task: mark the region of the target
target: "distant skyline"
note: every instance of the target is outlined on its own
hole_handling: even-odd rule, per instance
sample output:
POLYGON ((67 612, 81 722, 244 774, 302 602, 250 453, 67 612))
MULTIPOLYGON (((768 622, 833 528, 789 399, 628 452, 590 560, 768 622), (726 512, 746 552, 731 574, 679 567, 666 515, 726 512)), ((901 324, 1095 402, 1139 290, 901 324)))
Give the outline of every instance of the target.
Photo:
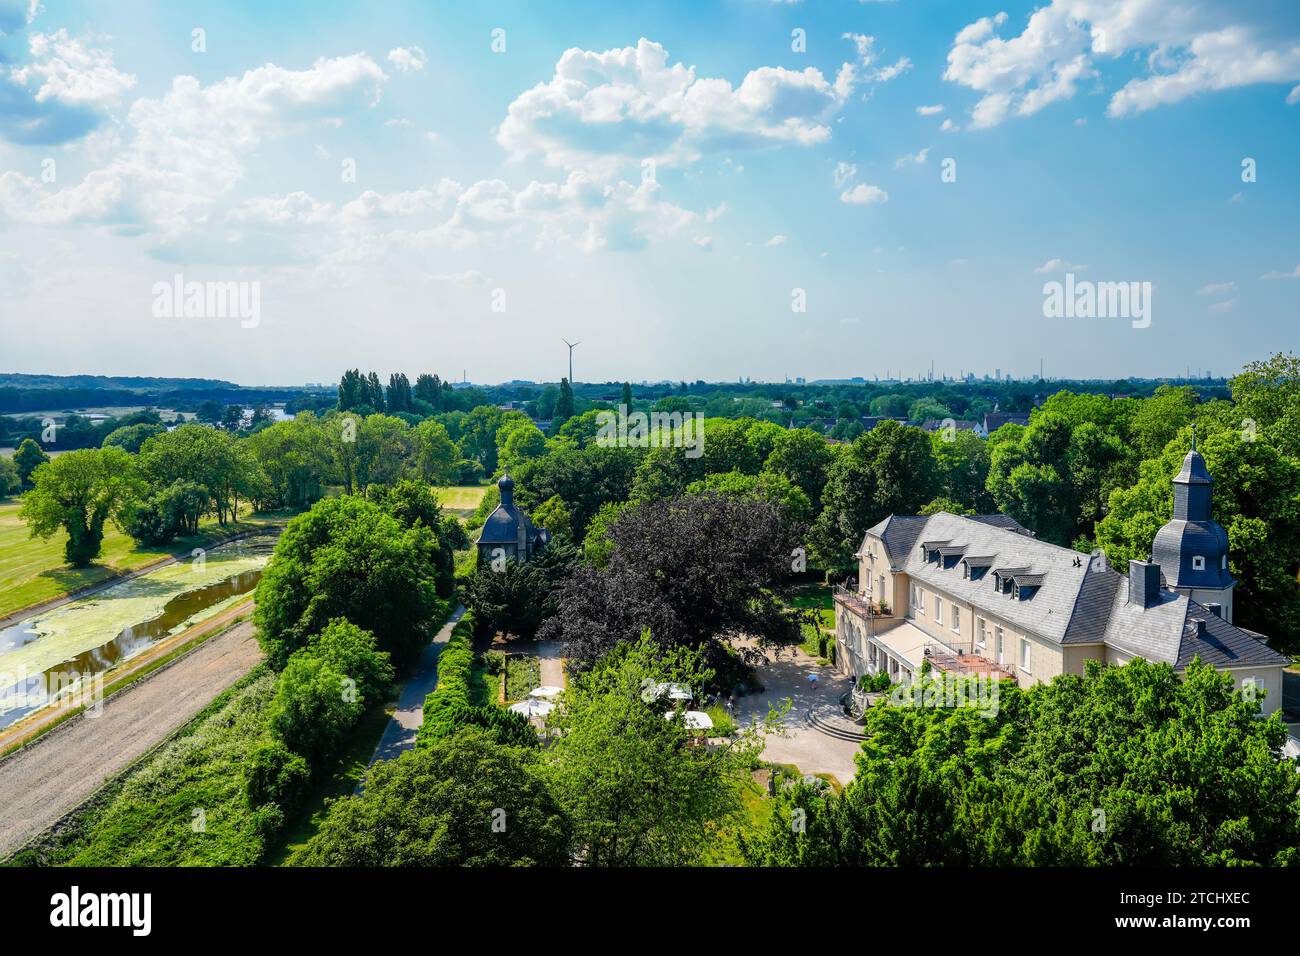
POLYGON ((310 3, 178 5, 0 0, 0 372, 217 377, 245 384, 331 382, 348 366, 494 382, 566 375, 570 342, 578 381, 821 379, 972 372, 1067 378, 1176 377, 1208 367, 1219 377, 1300 342, 1300 5, 1289 2, 1057 0, 1050 2, 668 2, 647 11, 594 2, 451 5, 310 3), (1151 283, 1149 327, 1121 318, 1044 318, 1044 284, 1072 276, 1080 283, 1151 283), (255 285, 258 318, 160 317, 157 288, 179 282, 255 285))

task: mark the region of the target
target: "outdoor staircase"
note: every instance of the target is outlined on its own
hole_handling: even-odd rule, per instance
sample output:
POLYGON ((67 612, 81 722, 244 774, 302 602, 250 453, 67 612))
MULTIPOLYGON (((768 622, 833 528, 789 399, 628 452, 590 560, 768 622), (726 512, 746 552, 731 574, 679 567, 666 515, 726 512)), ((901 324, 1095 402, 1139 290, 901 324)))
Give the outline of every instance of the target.
POLYGON ((802 719, 805 725, 824 735, 845 741, 860 742, 866 739, 861 726, 846 716, 840 707, 826 704, 820 704, 809 708, 802 719))

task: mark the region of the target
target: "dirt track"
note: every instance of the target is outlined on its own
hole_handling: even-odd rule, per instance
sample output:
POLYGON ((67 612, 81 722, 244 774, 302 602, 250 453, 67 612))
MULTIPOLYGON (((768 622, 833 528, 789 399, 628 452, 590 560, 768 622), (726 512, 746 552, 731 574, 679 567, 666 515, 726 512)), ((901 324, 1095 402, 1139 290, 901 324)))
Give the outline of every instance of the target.
POLYGON ((188 654, 107 700, 99 717, 74 717, 29 747, 0 762, 0 860, 8 856, 89 797, 109 779, 165 739, 262 658, 251 622, 246 621, 208 640, 188 654))

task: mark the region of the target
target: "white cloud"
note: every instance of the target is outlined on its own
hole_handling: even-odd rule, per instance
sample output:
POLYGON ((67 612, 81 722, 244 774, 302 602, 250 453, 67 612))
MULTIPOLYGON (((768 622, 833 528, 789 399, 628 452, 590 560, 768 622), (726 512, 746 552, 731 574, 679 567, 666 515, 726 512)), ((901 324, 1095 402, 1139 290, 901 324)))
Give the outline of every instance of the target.
POLYGON ((945 118, 940 127, 941 132, 957 132, 960 128, 949 118, 945 118))
POLYGON ((698 77, 694 68, 681 63, 669 64, 667 50, 644 37, 634 46, 600 52, 571 48, 562 55, 551 78, 520 94, 509 106, 496 138, 515 158, 540 154, 549 164, 565 168, 587 168, 610 176, 623 163, 649 158, 676 166, 691 163, 707 152, 790 144, 806 146, 827 141, 832 133, 826 120, 842 105, 853 84, 851 78, 834 86, 814 67, 798 71, 766 66, 750 71, 736 88, 725 79, 698 77))
POLYGON ((1212 303, 1207 308, 1209 312, 1216 314, 1223 314, 1234 310, 1237 301, 1236 297, 1225 301, 1212 303))
POLYGON ((913 154, 906 154, 898 158, 894 164, 896 169, 904 167, 908 165, 921 165, 926 163, 928 155, 929 147, 920 150, 913 154))
POLYGON ((282 196, 260 197, 247 200, 230 210, 226 215, 227 221, 275 226, 296 225, 308 225, 326 221, 332 214, 331 204, 318 202, 305 192, 297 191, 282 196))
POLYGON ((775 234, 764 244, 769 247, 774 247, 782 245, 787 242, 787 237, 781 234, 775 234))
POLYGON ((728 208, 726 202, 720 202, 717 206, 706 208, 705 221, 709 223, 717 222, 726 212, 728 208))
POLYGON ((1038 274, 1052 273, 1072 271, 1084 271, 1089 267, 1083 264, 1071 263, 1059 258, 1053 258, 1048 260, 1042 265, 1037 268, 1033 271, 1038 274))
POLYGON ((1236 288, 1236 283, 1231 281, 1226 282, 1206 284, 1197 291, 1198 296, 1217 296, 1233 292, 1236 288))
POLYGON ((695 245, 704 251, 712 251, 713 239, 709 236, 698 236, 693 241, 695 245))
POLYGON ((853 180, 856 175, 857 169, 855 165, 841 161, 837 165, 833 173, 833 181, 835 188, 840 189, 853 180))
POLYGON ((87 107, 101 110, 117 104, 136 83, 136 77, 115 69, 112 51, 88 47, 81 41, 70 37, 65 29, 52 34, 33 33, 28 39, 31 62, 22 67, 10 70, 11 79, 22 85, 39 85, 34 97, 37 102, 56 101, 65 105, 87 107))
POLYGON ((868 35, 845 32, 841 38, 854 43, 858 61, 856 66, 846 64, 847 69, 842 66, 841 73, 847 83, 860 78, 868 81, 884 83, 894 79, 912 67, 912 61, 906 56, 901 57, 892 65, 881 67, 872 67, 876 60, 876 55, 874 47, 875 37, 868 35))
POLYGON ((886 202, 888 198, 888 193, 874 185, 860 184, 840 194, 840 201, 847 204, 866 205, 886 202))
POLYGON ((1112 116, 1130 115, 1206 92, 1263 83, 1300 81, 1300 23, 1270 15, 1269 7, 1198 0, 1163 5, 1145 0, 1054 0, 1033 12, 1020 34, 1005 39, 997 34, 1007 15, 977 19, 958 33, 949 52, 945 78, 983 94, 972 111, 972 126, 982 129, 999 124, 1011 115, 1028 116, 1055 102, 1071 99, 1084 82, 1098 77, 1097 63, 1145 52, 1147 73, 1129 80, 1110 97, 1107 113, 1112 116))
POLYGON ((192 76, 177 76, 163 97, 136 99, 125 118, 132 134, 125 148, 102 168, 90 172, 80 184, 49 192, 16 174, 6 174, 0 183, 0 214, 17 220, 47 223, 95 222, 131 232, 156 231, 173 238, 205 220, 209 208, 243 180, 248 160, 263 140, 305 124, 332 120, 376 104, 385 75, 375 62, 362 53, 318 61, 306 70, 288 70, 271 63, 206 86, 192 76))
POLYGON ((1300 279, 1300 263, 1293 270, 1287 271, 1283 271, 1273 270, 1261 276, 1262 279, 1270 280, 1277 279, 1300 279))
POLYGON ((1287 105, 1294 105, 1300 102, 1300 85, 1296 85, 1288 94, 1285 100, 1287 105))
POLYGON ((427 60, 425 52, 418 45, 407 48, 398 47, 392 50, 387 54, 387 60, 398 72, 405 73, 424 70, 427 60))
POLYGON ((945 108, 943 104, 936 104, 932 105, 921 105, 916 108, 917 114, 921 116, 928 116, 937 115, 943 113, 945 108))

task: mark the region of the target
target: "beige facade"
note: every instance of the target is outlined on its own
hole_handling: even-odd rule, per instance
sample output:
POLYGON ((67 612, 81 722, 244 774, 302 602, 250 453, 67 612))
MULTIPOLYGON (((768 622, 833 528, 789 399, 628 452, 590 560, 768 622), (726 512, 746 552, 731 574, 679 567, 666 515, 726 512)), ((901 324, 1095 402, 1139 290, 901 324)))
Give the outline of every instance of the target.
MULTIPOLYGON (((891 566, 882 539, 867 533, 860 552, 857 602, 836 601, 837 667, 852 676, 887 672, 894 681, 910 681, 927 655, 964 654, 980 657, 1010 672, 1021 686, 1028 687, 1063 674, 1083 675, 1088 660, 1126 664, 1132 657, 1103 643, 1065 645, 1017 627, 986 608, 977 607, 932 584, 914 580, 905 572, 891 566)), ((1271 714, 1281 703, 1281 667, 1242 668, 1230 670, 1238 687, 1254 686, 1265 692, 1263 711, 1271 714)))

